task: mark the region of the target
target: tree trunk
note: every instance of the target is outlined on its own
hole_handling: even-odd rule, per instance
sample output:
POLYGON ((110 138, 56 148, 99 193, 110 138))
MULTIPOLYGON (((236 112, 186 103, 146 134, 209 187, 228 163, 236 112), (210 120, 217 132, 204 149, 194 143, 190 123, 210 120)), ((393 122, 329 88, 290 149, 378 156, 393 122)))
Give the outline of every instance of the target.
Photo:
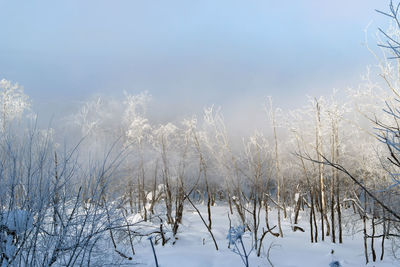
POLYGON ((324 219, 325 221, 325 209, 326 205, 325 201, 325 197, 324 170, 324 165, 321 158, 322 152, 322 142, 321 123, 320 110, 320 106, 317 100, 315 98, 316 104, 316 150, 318 162, 322 162, 318 164, 319 180, 319 196, 321 204, 320 206, 321 220, 321 237, 322 241, 324 241, 325 229, 325 225, 324 219))

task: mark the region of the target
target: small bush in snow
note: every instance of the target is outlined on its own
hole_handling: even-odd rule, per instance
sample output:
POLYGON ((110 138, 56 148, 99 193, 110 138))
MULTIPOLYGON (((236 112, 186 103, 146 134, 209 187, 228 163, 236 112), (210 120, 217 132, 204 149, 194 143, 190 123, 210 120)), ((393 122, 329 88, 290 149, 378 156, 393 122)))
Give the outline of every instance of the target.
POLYGON ((341 267, 341 265, 339 261, 332 261, 329 265, 329 267, 341 267))
POLYGON ((232 250, 232 251, 240 256, 243 262, 246 267, 249 267, 248 258, 251 253, 253 249, 253 246, 249 252, 246 251, 243 241, 242 237, 243 237, 245 231, 245 227, 246 226, 242 225, 235 228, 235 227, 230 228, 228 233, 227 238, 230 244, 235 246, 232 250))

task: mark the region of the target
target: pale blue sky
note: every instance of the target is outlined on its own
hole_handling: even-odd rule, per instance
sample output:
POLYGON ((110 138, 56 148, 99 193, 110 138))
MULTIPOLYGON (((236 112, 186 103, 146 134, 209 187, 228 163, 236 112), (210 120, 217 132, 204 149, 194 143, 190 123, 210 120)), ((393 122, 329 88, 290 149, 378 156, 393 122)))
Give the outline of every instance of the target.
POLYGON ((232 111, 254 105, 258 109, 266 96, 272 95, 280 105, 296 103, 307 94, 312 95, 325 94, 333 89, 357 85, 367 65, 375 62, 363 44, 365 27, 373 21, 369 29, 371 35, 376 33, 377 27, 387 25, 387 20, 375 12, 374 8, 387 10, 387 0, 337 0, 333 1, 313 0, 282 1, 262 0, 187 0, 143 1, 129 0, 8 1, 0 0, 0 77, 20 82, 37 106, 53 108, 83 100, 96 93, 122 95, 123 89, 134 94, 147 89, 159 105, 159 112, 166 112, 172 109, 192 113, 209 104, 221 105, 232 111))

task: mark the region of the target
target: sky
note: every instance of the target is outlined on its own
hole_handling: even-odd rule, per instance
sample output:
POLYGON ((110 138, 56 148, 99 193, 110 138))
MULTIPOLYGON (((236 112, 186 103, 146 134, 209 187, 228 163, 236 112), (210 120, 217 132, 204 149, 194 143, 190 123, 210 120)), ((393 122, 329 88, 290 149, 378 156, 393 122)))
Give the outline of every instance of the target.
POLYGON ((375 36, 378 27, 386 27, 388 20, 374 10, 388 10, 388 0, 338 0, 332 1, 310 0, 285 1, 267 0, 188 0, 148 1, 128 0, 10 1, 0 0, 0 77, 22 84, 39 112, 57 114, 95 95, 123 97, 122 91, 134 94, 147 90, 153 97, 153 111, 169 118, 196 113, 204 107, 212 104, 219 106, 237 120, 246 120, 249 115, 245 112, 261 113, 266 96, 272 96, 277 106, 290 107, 306 102, 306 95, 316 96, 329 94, 333 88, 342 89, 358 85, 367 65, 377 63, 364 44, 365 30, 368 25, 369 45, 376 48, 375 36))

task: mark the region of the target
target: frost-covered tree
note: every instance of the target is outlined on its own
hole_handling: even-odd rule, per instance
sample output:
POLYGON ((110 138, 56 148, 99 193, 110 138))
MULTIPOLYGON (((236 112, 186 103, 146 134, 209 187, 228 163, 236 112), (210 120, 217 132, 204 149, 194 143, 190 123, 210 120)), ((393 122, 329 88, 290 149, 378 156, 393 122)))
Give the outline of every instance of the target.
POLYGON ((127 129, 125 133, 129 143, 133 143, 141 146, 145 139, 150 137, 152 128, 148 120, 145 116, 148 103, 151 99, 151 97, 148 92, 144 92, 137 95, 131 95, 124 93, 126 98, 124 102, 125 106, 126 106, 123 117, 123 122, 127 125, 127 129))
MULTIPOLYGON (((125 145, 129 147, 134 153, 129 159, 128 167, 131 171, 133 176, 136 176, 136 190, 133 187, 135 177, 128 178, 128 191, 127 193, 132 211, 133 199, 133 191, 137 192, 137 208, 144 211, 144 218, 147 219, 147 207, 146 209, 147 197, 145 183, 146 171, 145 164, 150 162, 152 163, 150 158, 145 158, 146 154, 149 154, 149 151, 152 150, 151 145, 153 138, 152 127, 149 121, 145 116, 148 103, 152 97, 146 92, 144 92, 137 95, 130 95, 125 92, 125 99, 123 103, 125 108, 122 117, 122 121, 125 139, 125 145)), ((155 197, 155 191, 154 189, 150 200, 152 204, 155 197)), ((152 205, 150 209, 152 212, 152 205)))
POLYGON ((20 118, 24 111, 28 109, 30 105, 29 97, 25 94, 24 95, 23 87, 17 83, 13 83, 3 78, 0 82, 0 121, 2 126, 1 131, 5 131, 8 123, 14 119, 20 118))

